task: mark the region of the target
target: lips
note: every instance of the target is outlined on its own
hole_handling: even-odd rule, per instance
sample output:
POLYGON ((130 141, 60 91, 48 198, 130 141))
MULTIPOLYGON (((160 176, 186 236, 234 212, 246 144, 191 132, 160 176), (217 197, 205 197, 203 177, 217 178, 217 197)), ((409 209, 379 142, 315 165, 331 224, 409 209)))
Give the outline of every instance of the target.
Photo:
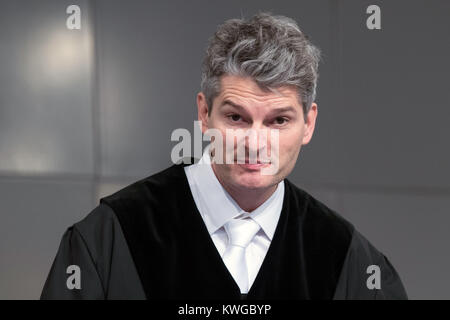
POLYGON ((239 159, 235 162, 238 164, 253 165, 267 165, 271 163, 270 161, 263 161, 257 160, 255 164, 254 162, 256 161, 251 161, 254 163, 250 163, 250 161, 247 157, 244 161, 244 159, 239 159))
POLYGON ((257 162, 255 163, 250 163, 248 159, 246 159, 245 163, 237 163, 240 167, 250 171, 258 171, 265 167, 269 166, 270 164, 270 162, 255 161, 257 162))

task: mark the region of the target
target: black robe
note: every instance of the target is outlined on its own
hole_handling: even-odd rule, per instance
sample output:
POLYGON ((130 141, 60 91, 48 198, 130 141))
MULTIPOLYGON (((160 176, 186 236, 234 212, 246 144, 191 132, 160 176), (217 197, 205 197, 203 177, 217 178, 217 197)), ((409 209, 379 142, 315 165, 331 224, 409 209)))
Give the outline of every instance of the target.
POLYGON ((348 221, 285 178, 285 192, 282 211, 272 241, 256 278, 247 295, 241 295, 238 287, 222 260, 211 238, 196 206, 183 168, 185 164, 179 164, 134 183, 111 195, 101 199, 99 204, 86 218, 70 227, 64 235, 41 295, 41 299, 151 299, 158 298, 181 299, 319 299, 407 299, 406 292, 396 271, 387 258, 367 241, 348 221), (69 289, 66 283, 71 273, 65 272, 70 265, 80 266, 81 289, 69 289), (381 273, 381 289, 367 287, 367 279, 372 275, 366 272, 369 265, 377 265, 381 273))

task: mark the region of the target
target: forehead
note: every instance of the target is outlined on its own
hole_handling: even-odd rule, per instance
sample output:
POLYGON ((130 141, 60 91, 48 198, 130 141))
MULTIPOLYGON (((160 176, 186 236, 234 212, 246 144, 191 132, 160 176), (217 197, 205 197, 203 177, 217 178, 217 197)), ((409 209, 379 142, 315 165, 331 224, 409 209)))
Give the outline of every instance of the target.
POLYGON ((247 78, 229 75, 221 76, 221 89, 218 97, 221 101, 229 99, 238 99, 239 101, 258 105, 259 104, 267 105, 268 104, 284 104, 299 105, 299 101, 298 92, 296 88, 292 86, 285 86, 277 88, 277 92, 268 91, 261 89, 255 81, 247 76, 247 78))

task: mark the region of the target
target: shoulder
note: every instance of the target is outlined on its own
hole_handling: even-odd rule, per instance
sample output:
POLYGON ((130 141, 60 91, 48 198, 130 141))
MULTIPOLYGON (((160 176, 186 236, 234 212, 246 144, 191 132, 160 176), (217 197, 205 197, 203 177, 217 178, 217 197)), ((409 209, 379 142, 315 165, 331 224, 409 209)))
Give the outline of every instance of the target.
POLYGON ((310 245, 313 246, 313 250, 318 250, 329 249, 335 251, 340 248, 342 252, 346 252, 350 245, 355 229, 352 223, 347 220, 334 210, 304 190, 294 185, 293 183, 286 179, 285 181, 291 203, 302 222, 304 235, 310 240, 310 245))
POLYGON ((128 208, 129 209, 151 204, 153 202, 158 202, 163 199, 167 199, 176 194, 176 188, 180 186, 183 182, 184 176, 183 164, 178 165, 173 165, 159 172, 137 181, 104 198, 100 199, 100 204, 105 204, 114 209, 128 208))
POLYGON ((375 299, 379 300, 388 299, 408 299, 407 293, 399 275, 389 259, 358 231, 355 231, 346 258, 334 298, 337 299, 375 299))
POLYGON ((96 265, 101 260, 110 254, 113 249, 113 240, 118 238, 121 234, 120 226, 114 213, 110 207, 104 204, 100 204, 92 210, 86 217, 69 228, 73 235, 78 237, 84 243, 96 265))
MULTIPOLYGON (((396 270, 387 257, 380 251, 355 228, 352 223, 347 220, 338 213, 305 191, 288 182, 287 184, 290 191, 290 201, 298 210, 298 215, 302 222, 302 232, 305 243, 305 252, 308 257, 313 257, 310 264, 311 268, 324 271, 329 266, 333 266, 332 270, 326 270, 333 274, 332 282, 336 284, 335 299, 407 299, 407 294, 396 270), (380 273, 380 289, 374 290, 369 289, 367 285, 371 274, 380 273)), ((320 272, 321 276, 328 272, 320 272)))
POLYGON ((117 215, 121 208, 127 207, 129 212, 134 208, 142 207, 142 201, 151 202, 152 199, 156 201, 159 199, 159 195, 167 196, 173 188, 180 176, 182 165, 174 165, 155 174, 154 174, 134 182, 111 194, 100 199, 100 203, 83 219, 68 229, 82 237, 87 243, 94 242, 98 243, 103 238, 110 236, 115 232, 119 231, 120 226, 117 215))
POLYGON ((100 204, 109 208, 109 213, 104 217, 106 218, 112 214, 114 217, 114 225, 120 225, 122 231, 127 240, 134 239, 139 242, 140 237, 149 237, 149 228, 156 232, 155 236, 158 237, 162 234, 168 234, 173 233, 177 226, 182 228, 178 213, 182 210, 187 210, 188 206, 192 205, 190 189, 185 173, 183 163, 171 166, 164 170, 135 182, 110 195, 104 197, 100 199, 100 204))

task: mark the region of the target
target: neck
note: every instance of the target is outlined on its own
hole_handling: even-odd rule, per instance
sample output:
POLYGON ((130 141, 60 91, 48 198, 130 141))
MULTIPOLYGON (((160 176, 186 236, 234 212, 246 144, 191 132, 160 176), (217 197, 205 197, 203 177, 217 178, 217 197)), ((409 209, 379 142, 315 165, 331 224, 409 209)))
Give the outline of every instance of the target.
POLYGON ((240 188, 228 185, 222 181, 220 177, 216 173, 216 171, 213 164, 213 171, 219 181, 223 187, 230 195, 239 206, 239 207, 247 212, 251 212, 257 208, 265 202, 276 190, 278 185, 271 186, 266 188, 250 189, 246 188, 240 188))

